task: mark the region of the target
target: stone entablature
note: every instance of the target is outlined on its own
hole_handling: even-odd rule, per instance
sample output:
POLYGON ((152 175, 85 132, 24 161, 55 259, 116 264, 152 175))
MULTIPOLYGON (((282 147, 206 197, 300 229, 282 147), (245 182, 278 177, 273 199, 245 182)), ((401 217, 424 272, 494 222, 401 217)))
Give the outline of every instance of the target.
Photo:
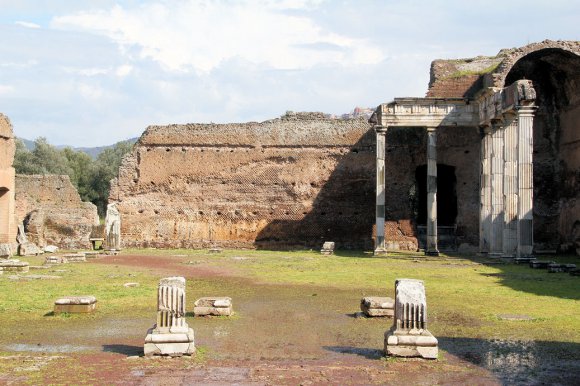
POLYGON ((467 126, 472 126, 477 125, 477 116, 478 108, 477 104, 471 104, 463 98, 396 98, 393 102, 379 105, 376 111, 379 124, 383 128, 377 127, 379 131, 391 126, 412 127, 467 126))

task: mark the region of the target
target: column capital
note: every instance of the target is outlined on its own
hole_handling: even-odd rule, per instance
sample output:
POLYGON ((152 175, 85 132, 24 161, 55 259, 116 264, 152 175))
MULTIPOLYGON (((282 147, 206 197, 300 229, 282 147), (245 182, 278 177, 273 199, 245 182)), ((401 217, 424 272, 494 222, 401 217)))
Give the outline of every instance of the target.
POLYGON ((437 131, 437 127, 429 126, 427 126, 426 129, 427 133, 435 133, 437 131))
POLYGON ((387 130, 388 130, 388 126, 378 125, 376 125, 372 127, 374 128, 374 129, 377 134, 386 134, 387 130))

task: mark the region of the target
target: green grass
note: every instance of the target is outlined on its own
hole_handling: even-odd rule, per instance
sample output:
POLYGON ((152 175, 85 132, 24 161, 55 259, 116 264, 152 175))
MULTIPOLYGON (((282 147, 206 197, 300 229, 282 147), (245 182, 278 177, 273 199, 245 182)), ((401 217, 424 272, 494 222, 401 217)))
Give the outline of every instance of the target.
MULTIPOLYGON (((260 291, 260 284, 271 284, 312 288, 312 294, 319 287, 355 290, 362 295, 382 295, 394 297, 394 281, 398 278, 417 278, 425 281, 427 294, 430 328, 434 334, 449 337, 491 338, 575 342, 580 342, 580 278, 564 274, 550 274, 543 270, 534 270, 524 265, 498 265, 482 259, 444 256, 433 258, 412 254, 398 254, 386 257, 376 257, 360 252, 338 251, 336 256, 322 256, 316 251, 283 252, 244 250, 226 250, 219 254, 209 254, 204 250, 127 250, 122 253, 157 255, 161 259, 172 259, 179 264, 209 267, 228 272, 229 276, 202 278, 188 281, 188 295, 190 299, 205 293, 244 293, 249 296, 260 291), (510 321, 499 319, 499 314, 519 314, 531 316, 533 321, 510 321)), ((18 281, 9 280, 7 273, 0 277, 0 323, 3 327, 25 322, 32 325, 49 322, 67 324, 84 317, 99 318, 122 314, 130 309, 133 316, 150 315, 156 308, 156 287, 160 275, 148 269, 109 265, 79 263, 59 265, 49 270, 37 270, 31 274, 61 275, 62 279, 18 281), (50 316, 54 300, 62 295, 95 295, 99 301, 96 313, 88 316, 68 315, 50 316), (140 282, 140 287, 126 288, 122 285, 127 282, 140 282)), ((27 258, 33 264, 38 264, 41 258, 27 258)), ((574 258, 561 258, 566 261, 578 261, 574 258)))

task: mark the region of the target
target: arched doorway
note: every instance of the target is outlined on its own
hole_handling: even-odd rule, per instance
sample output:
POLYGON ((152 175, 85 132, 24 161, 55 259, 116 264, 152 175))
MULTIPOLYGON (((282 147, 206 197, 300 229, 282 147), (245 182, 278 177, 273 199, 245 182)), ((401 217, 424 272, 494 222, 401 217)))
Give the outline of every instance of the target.
POLYGON ((536 104, 538 108, 534 116, 533 136, 534 226, 534 242, 536 251, 555 250, 562 246, 573 243, 573 225, 580 217, 580 93, 578 89, 580 82, 580 56, 558 48, 546 48, 528 54, 517 60, 506 75, 504 85, 509 85, 520 79, 532 80, 536 94, 536 104))

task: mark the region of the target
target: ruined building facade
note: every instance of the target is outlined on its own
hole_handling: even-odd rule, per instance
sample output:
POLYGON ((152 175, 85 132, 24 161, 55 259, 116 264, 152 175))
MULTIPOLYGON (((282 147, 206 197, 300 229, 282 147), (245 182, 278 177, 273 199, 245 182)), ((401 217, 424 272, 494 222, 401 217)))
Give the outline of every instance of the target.
POLYGON ((319 248, 324 241, 331 240, 344 248, 372 248, 372 243, 375 147, 374 137, 366 118, 334 119, 319 113, 289 113, 282 117, 261 123, 172 125, 149 127, 140 138, 131 154, 125 158, 120 168, 118 180, 113 181, 109 202, 116 202, 122 219, 121 238, 123 246, 200 248, 213 245, 248 248, 319 248))
POLYGON ((418 226, 425 224, 425 246, 427 254, 437 254, 440 246, 450 237, 477 246, 480 252, 501 256, 529 256, 535 251, 580 249, 580 42, 545 41, 516 49, 502 51, 495 57, 481 57, 465 60, 435 61, 432 66, 430 88, 426 98, 399 98, 378 107, 372 120, 377 138, 377 156, 376 221, 378 233, 375 248, 376 254, 397 247, 397 224, 401 218, 415 217, 418 226), (401 131, 413 133, 424 140, 421 146, 422 155, 403 164, 403 169, 392 175, 389 165, 401 159, 392 151, 400 145, 394 137, 401 131), (409 185, 400 187, 400 174, 416 176, 417 186, 424 185, 419 190, 419 214, 414 215, 397 204, 409 185))
POLYGON ((580 248, 580 153, 579 42, 543 42, 500 52, 497 56, 460 60, 433 61, 427 98, 402 98, 379 106, 373 119, 332 119, 318 113, 291 114, 261 123, 149 126, 120 168, 119 176, 112 184, 110 202, 116 202, 122 219, 121 238, 123 246, 198 247, 212 246, 273 248, 320 247, 324 241, 335 241, 338 248, 372 248, 374 242, 376 251, 425 249, 432 254, 443 248, 503 255, 526 255, 535 250, 580 248))

